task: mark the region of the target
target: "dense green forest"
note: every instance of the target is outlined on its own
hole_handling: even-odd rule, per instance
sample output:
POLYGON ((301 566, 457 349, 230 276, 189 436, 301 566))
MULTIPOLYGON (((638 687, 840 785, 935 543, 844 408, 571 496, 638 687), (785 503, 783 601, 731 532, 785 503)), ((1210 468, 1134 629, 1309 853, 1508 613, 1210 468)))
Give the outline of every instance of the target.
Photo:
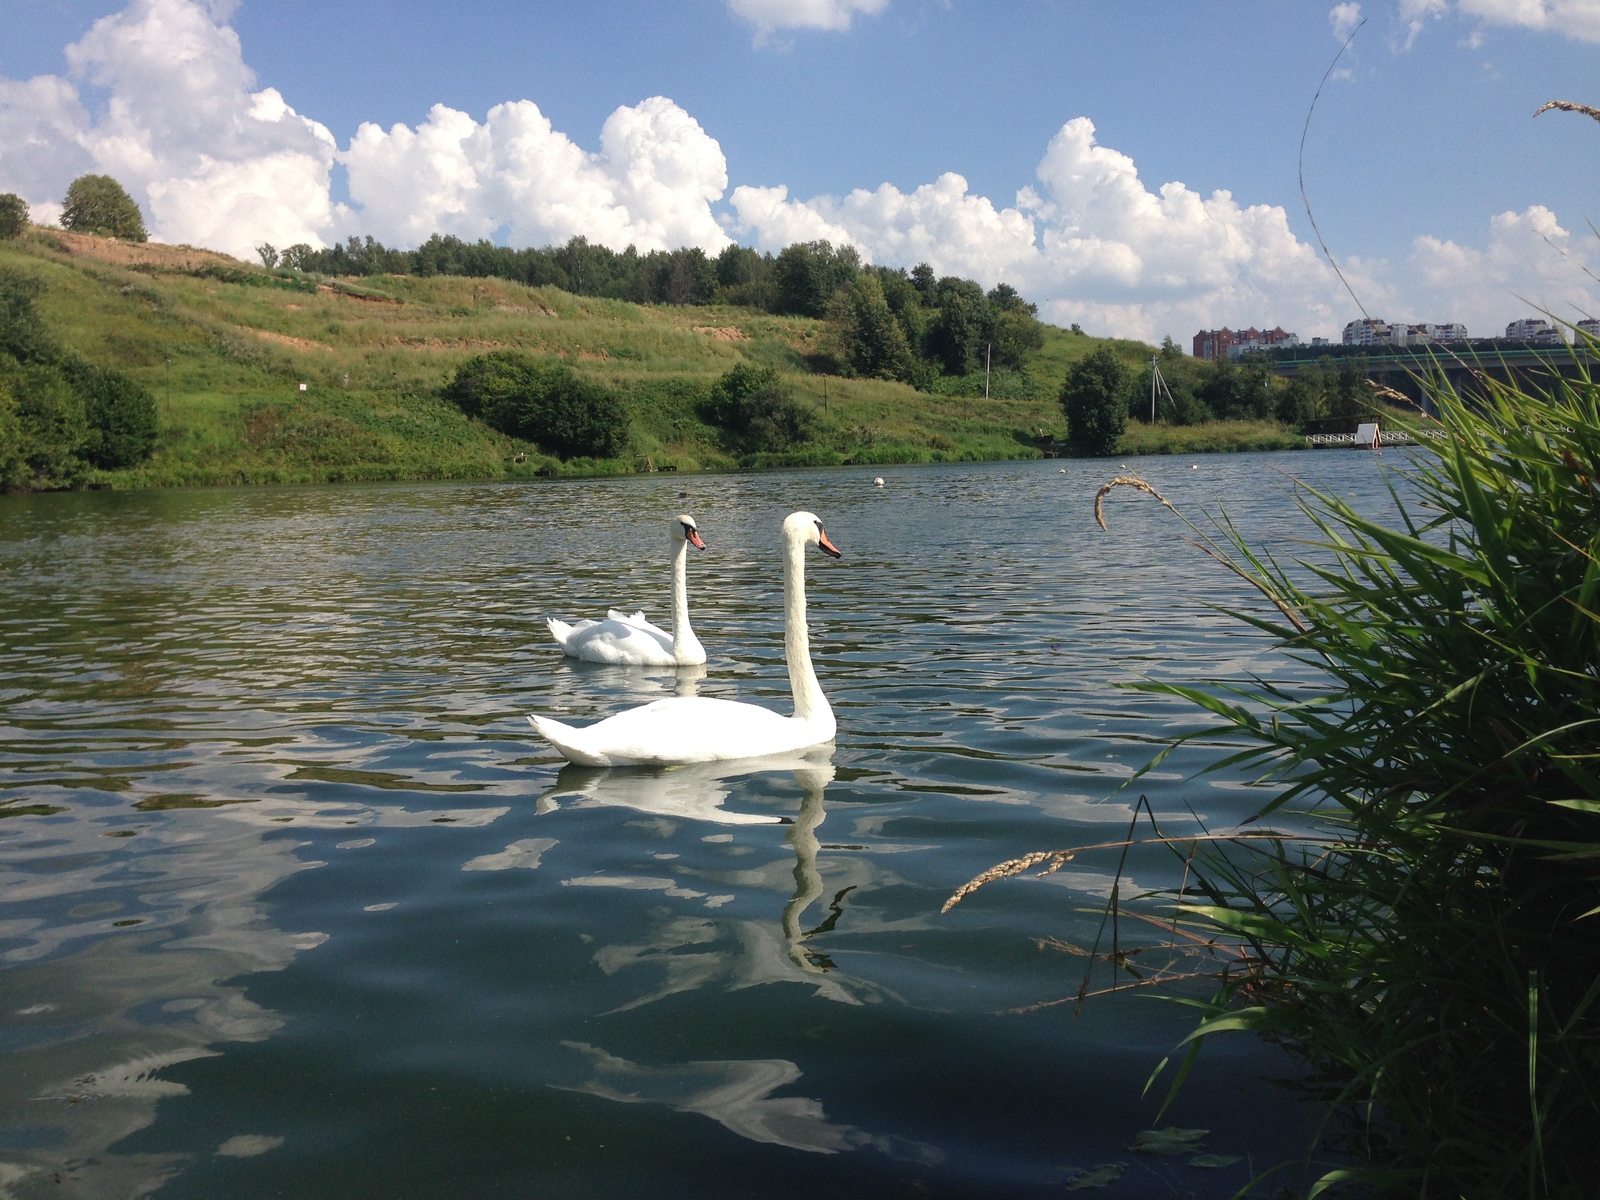
POLYGON ((926 263, 911 270, 864 265, 856 249, 823 241, 792 244, 776 255, 732 244, 713 258, 697 247, 640 254, 632 245, 619 253, 576 236, 560 247, 516 249, 436 234, 414 250, 389 249, 370 237, 320 250, 301 244, 279 251, 267 244, 258 249, 264 266, 341 277, 396 275, 507 279, 534 287, 551 286, 575 294, 644 304, 737 306, 775 314, 826 319, 837 334, 809 365, 828 374, 896 380, 934 391, 939 377, 961 377, 994 366, 1017 371, 1044 342, 1036 307, 1003 282, 987 292, 976 282, 952 276, 939 278, 926 263))

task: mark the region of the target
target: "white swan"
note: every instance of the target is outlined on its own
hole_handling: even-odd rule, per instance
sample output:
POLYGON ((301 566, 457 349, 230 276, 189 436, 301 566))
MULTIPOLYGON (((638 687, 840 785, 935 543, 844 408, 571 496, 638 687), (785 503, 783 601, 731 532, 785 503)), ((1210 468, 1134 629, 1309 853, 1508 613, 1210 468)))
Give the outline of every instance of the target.
POLYGON ((569 623, 553 618, 546 619, 550 632, 565 654, 593 662, 622 665, 661 666, 697 665, 706 663, 706 653, 689 624, 686 588, 686 557, 689 544, 703 551, 705 547, 693 518, 682 513, 672 520, 670 541, 673 549, 672 630, 670 634, 646 620, 642 611, 630 615, 612 608, 604 621, 584 620, 569 623))
POLYGON ((837 728, 833 713, 820 688, 810 658, 804 585, 804 550, 811 545, 836 558, 842 553, 830 543, 817 516, 799 511, 785 519, 782 529, 784 553, 785 654, 794 700, 794 716, 786 717, 758 705, 704 697, 670 697, 628 710, 581 729, 542 716, 528 717, 534 728, 572 762, 592 766, 661 765, 757 757, 788 752, 833 741, 837 728))

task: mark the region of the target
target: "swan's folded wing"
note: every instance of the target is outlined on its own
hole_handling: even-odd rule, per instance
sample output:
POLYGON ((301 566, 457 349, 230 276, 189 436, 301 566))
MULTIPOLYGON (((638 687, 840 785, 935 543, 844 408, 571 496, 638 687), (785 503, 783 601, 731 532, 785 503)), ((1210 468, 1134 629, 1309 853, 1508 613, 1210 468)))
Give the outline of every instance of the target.
POLYGON ((608 620, 626 624, 649 625, 643 610, 638 610, 631 614, 617 609, 609 609, 607 616, 608 620))
POLYGON ((607 619, 577 631, 563 644, 566 652, 587 661, 617 665, 654 666, 674 665, 672 636, 647 624, 643 626, 607 619))
POLYGON ((568 654, 576 654, 573 639, 587 629, 597 624, 594 620, 583 619, 569 623, 556 618, 546 618, 546 623, 554 641, 568 654))

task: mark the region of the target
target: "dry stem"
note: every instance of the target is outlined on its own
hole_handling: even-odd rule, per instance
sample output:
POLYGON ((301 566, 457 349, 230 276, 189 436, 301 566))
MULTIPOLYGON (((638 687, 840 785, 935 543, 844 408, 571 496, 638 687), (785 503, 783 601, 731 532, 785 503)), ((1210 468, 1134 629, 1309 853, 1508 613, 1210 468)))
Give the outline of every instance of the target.
POLYGON ((1553 100, 1540 107, 1535 113, 1535 117, 1547 111, 1552 110, 1578 112, 1600 121, 1600 109, 1574 102, 1559 100, 1553 100))
POLYGON ((1094 500, 1094 513, 1096 521, 1102 530, 1108 530, 1103 514, 1103 503, 1105 496, 1118 486, 1129 486, 1151 495, 1171 511, 1177 512, 1173 505, 1150 484, 1136 476, 1119 476, 1099 487, 1094 500))

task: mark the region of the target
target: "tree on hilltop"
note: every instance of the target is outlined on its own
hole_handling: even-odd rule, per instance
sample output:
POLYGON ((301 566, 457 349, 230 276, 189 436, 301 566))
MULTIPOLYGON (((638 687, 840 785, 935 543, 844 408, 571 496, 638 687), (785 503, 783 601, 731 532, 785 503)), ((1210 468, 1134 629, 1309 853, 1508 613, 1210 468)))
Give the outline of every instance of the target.
POLYGON ((64 201, 61 222, 64 228, 77 232, 106 236, 142 243, 149 239, 139 208, 136 203, 116 180, 107 175, 83 175, 69 185, 64 201))
POLYGON ((1078 451, 1093 455, 1112 454, 1126 427, 1130 382, 1128 369, 1108 347, 1101 347, 1073 364, 1067 375, 1060 398, 1068 423, 1068 441, 1078 451))
POLYGON ((17 236, 29 225, 29 207, 21 197, 13 193, 0 194, 0 239, 9 239, 17 236))
POLYGON ((903 331, 888 303, 878 276, 865 270, 846 288, 839 293, 828 312, 838 325, 841 348, 850 367, 862 377, 904 381, 910 376, 912 367, 911 349, 903 331))

